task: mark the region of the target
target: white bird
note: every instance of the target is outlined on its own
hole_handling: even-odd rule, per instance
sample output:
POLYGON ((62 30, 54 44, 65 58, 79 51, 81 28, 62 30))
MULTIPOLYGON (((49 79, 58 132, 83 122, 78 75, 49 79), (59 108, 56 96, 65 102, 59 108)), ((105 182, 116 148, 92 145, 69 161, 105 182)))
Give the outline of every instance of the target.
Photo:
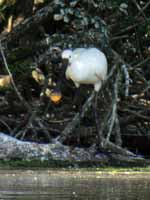
POLYGON ((67 49, 62 52, 62 59, 66 59, 70 62, 69 63, 66 70, 66 78, 72 80, 77 88, 82 84, 90 84, 94 85, 94 90, 96 95, 95 98, 95 105, 94 107, 95 113, 96 127, 98 135, 98 146, 101 147, 103 146, 102 139, 102 133, 100 129, 98 118, 97 109, 97 105, 98 93, 101 88, 103 81, 105 81, 106 80, 108 67, 107 60, 105 54, 96 48, 78 48, 74 50, 67 49))
POLYGON ((68 59, 69 63, 66 70, 66 77, 67 79, 71 79, 74 83, 76 87, 79 87, 81 83, 82 84, 92 84, 94 85, 94 89, 97 93, 99 91, 101 87, 104 80, 106 79, 107 75, 107 60, 105 54, 96 48, 78 48, 74 50, 67 49, 62 52, 62 59, 68 59))

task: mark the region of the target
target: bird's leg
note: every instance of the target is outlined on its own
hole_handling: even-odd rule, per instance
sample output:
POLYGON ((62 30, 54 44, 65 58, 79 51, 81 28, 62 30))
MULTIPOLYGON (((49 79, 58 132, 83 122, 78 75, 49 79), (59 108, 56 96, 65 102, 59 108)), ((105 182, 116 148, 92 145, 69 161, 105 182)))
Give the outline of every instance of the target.
MULTIPOLYGON (((78 98, 80 97, 80 87, 78 86, 81 86, 77 83, 75 83, 76 88, 78 88, 75 92, 74 98, 72 104, 73 107, 77 107, 76 106, 78 102, 78 98)), ((80 102, 79 106, 79 108, 81 104, 80 102)))
POLYGON ((97 107, 98 103, 98 92, 95 92, 95 98, 94 107, 95 121, 96 125, 97 137, 98 138, 97 143, 98 149, 101 149, 103 145, 102 144, 102 134, 99 122, 98 118, 98 114, 97 109, 98 111, 97 107))
POLYGON ((75 90, 75 92, 72 103, 72 107, 76 109, 76 107, 80 106, 79 107, 81 106, 79 104, 78 106, 78 102, 80 95, 80 88, 79 88, 75 90))

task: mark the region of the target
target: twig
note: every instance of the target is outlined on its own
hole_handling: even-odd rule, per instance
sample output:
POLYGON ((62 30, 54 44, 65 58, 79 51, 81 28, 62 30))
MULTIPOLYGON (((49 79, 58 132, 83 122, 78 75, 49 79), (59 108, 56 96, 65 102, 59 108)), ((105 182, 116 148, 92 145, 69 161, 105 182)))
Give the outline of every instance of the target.
POLYGON ((143 16, 146 21, 147 21, 147 19, 145 15, 145 14, 140 6, 136 0, 132 0, 132 1, 136 6, 139 11, 143 16))
POLYGON ((37 120, 40 128, 41 128, 48 140, 49 143, 51 140, 50 132, 45 128, 44 127, 44 126, 39 118, 38 120, 37 120))
POLYGON ((118 95, 118 86, 119 74, 118 72, 114 86, 114 96, 112 106, 112 113, 110 118, 111 122, 110 121, 109 129, 107 135, 106 140, 104 144, 105 147, 110 138, 114 125, 116 118, 117 103, 118 95))
POLYGON ((150 88, 150 81, 148 81, 148 83, 146 87, 146 89, 145 87, 143 91, 144 93, 147 92, 150 88))
POLYGON ((122 62, 120 63, 125 64, 128 65, 126 63, 122 58, 116 51, 111 48, 110 50, 113 55, 114 59, 114 61, 115 59, 117 63, 122 62))
POLYGON ((106 79, 103 83, 102 88, 103 86, 110 78, 114 73, 118 66, 118 63, 115 63, 111 69, 111 70, 108 75, 106 79))
POLYGON ((139 79, 143 81, 147 86, 148 84, 148 82, 143 75, 142 77, 141 74, 138 72, 140 71, 138 71, 135 69, 136 70, 133 69, 135 74, 139 77, 139 79))
POLYGON ((150 57, 147 57, 147 58, 143 60, 137 64, 133 66, 133 68, 137 68, 140 67, 145 64, 150 60, 150 57))
POLYGON ((121 66, 121 67, 123 71, 125 79, 125 97, 129 96, 129 85, 130 79, 128 70, 125 64, 124 64, 122 65, 121 66))
POLYGON ((136 23, 132 25, 130 25, 127 27, 121 30, 121 31, 114 35, 117 36, 123 34, 129 31, 130 31, 138 26, 143 25, 150 22, 150 17, 149 19, 148 17, 146 21, 142 20, 141 22, 136 23))
POLYGON ((148 8, 149 4, 150 6, 150 0, 142 9, 143 11, 148 8))
MULTIPOLYGON (((21 140, 23 140, 29 128, 32 128, 34 130, 32 126, 32 122, 36 115, 36 111, 33 111, 31 117, 30 117, 26 126, 24 130, 20 131, 21 135, 21 140)), ((16 138, 18 136, 18 132, 15 136, 16 138)))
POLYGON ((98 115, 97 108, 98 102, 97 104, 98 100, 98 93, 96 93, 95 98, 94 108, 95 120, 96 124, 97 136, 98 136, 97 139, 98 139, 97 144, 99 148, 103 147, 102 139, 103 135, 103 133, 99 124, 98 115))
MULTIPOLYGON (((147 3, 142 9, 141 7, 141 11, 143 11, 143 12, 149 7, 150 3, 150 1, 148 2, 147 3)), ((140 13, 138 13, 138 16, 137 14, 136 18, 140 16, 140 13)))
POLYGON ((144 120, 150 122, 150 120, 149 116, 146 116, 139 113, 138 112, 127 109, 119 109, 123 112, 127 112, 130 113, 134 115, 142 120, 144 120))
POLYGON ((120 129, 120 125, 118 117, 118 115, 116 112, 115 128, 115 143, 120 146, 122 146, 122 141, 120 129))
POLYGON ((125 39, 129 37, 128 35, 124 35, 120 36, 117 36, 110 38, 110 42, 118 40, 125 39))
POLYGON ((5 121, 4 122, 1 118, 0 121, 6 128, 7 126, 7 128, 10 134, 12 132, 11 127, 10 129, 10 125, 9 127, 8 125, 5 121))

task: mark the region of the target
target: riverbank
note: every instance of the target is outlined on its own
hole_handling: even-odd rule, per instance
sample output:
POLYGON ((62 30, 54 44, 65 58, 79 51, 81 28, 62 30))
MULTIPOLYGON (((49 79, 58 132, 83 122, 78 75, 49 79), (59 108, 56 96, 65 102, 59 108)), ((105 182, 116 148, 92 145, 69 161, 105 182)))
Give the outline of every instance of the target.
POLYGON ((35 169, 23 169, 25 170, 19 169, 21 170, 12 169, 10 170, 0 169, 0 185, 13 185, 15 182, 20 185, 26 185, 34 184, 47 185, 50 181, 60 179, 88 179, 98 179, 102 178, 102 179, 110 178, 137 179, 150 179, 150 167, 146 168, 111 168, 107 168, 84 169, 35 169))

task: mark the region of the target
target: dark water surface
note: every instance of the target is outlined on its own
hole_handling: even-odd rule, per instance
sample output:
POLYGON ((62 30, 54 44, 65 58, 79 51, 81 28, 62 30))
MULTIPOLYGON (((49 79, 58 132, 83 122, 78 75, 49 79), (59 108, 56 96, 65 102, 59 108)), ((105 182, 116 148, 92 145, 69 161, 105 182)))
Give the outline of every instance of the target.
POLYGON ((150 200, 150 174, 144 175, 144 176, 124 174, 122 175, 107 174, 84 172, 64 172, 60 173, 59 171, 19 171, 0 171, 0 200, 4 199, 29 200, 36 200, 40 199, 45 200, 49 199, 52 200, 72 200, 76 199, 87 200, 150 200))

